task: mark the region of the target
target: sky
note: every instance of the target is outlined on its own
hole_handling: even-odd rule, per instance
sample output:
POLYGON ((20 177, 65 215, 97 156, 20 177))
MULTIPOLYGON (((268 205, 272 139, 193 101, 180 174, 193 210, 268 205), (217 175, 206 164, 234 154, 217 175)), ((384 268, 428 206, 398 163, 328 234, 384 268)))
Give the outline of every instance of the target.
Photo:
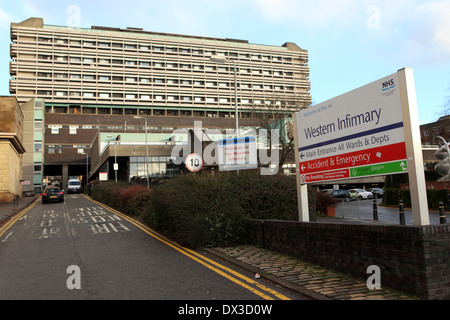
POLYGON ((9 95, 9 66, 10 22, 22 22, 30 17, 43 17, 44 24, 88 28, 94 25, 120 28, 137 27, 149 31, 241 39, 254 43, 280 46, 286 42, 293 42, 309 52, 310 81, 313 104, 317 104, 394 73, 405 67, 414 69, 414 74, 420 124, 433 122, 443 115, 445 103, 450 99, 450 0, 431 0, 427 1, 411 0, 267 0, 167 0, 87 1, 61 0, 57 1, 43 0, 0 0, 0 95, 9 95))

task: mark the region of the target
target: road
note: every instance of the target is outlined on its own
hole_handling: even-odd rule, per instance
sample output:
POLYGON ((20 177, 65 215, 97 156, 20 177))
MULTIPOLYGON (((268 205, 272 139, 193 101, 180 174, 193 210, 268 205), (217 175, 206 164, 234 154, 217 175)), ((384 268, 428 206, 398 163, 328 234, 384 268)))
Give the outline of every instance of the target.
POLYGON ((136 221, 89 199, 81 195, 66 195, 64 203, 55 203, 43 204, 39 201, 34 205, 17 215, 0 229, 0 300, 11 299, 85 299, 89 300, 104 299, 111 300, 115 299, 190 300, 234 300, 303 299, 295 293, 292 293, 262 279, 255 279, 254 275, 218 260, 199 251, 188 250, 163 237, 136 221))
MULTIPOLYGON (((336 205, 335 210, 336 217, 342 217, 348 219, 355 219, 367 221, 373 220, 373 200, 371 199, 364 200, 342 201, 336 205)), ((399 224, 399 208, 391 207, 386 207, 379 205, 377 209, 378 211, 378 220, 383 222, 395 224, 399 224)), ((437 211, 429 211, 430 224, 436 225, 440 223, 439 214, 437 211)), ((412 213, 410 209, 405 209, 405 225, 413 225, 412 213)), ((377 203, 381 205, 382 199, 377 199, 377 203)), ((450 217, 447 217, 447 221, 449 221, 450 217)))

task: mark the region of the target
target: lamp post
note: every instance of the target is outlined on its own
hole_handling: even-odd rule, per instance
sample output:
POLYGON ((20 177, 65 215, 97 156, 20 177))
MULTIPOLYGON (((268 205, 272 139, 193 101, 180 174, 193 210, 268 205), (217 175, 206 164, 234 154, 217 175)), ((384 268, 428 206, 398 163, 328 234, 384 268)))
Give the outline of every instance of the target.
POLYGON ((233 60, 225 59, 227 58, 220 56, 215 55, 211 56, 210 61, 222 64, 232 63, 234 68, 234 83, 235 103, 235 120, 236 134, 236 138, 240 137, 239 136, 239 122, 238 117, 239 119, 238 112, 238 104, 237 83, 237 75, 236 64, 233 60))
POLYGON ((117 136, 114 138, 111 137, 113 136, 108 135, 106 140, 109 144, 112 141, 114 141, 114 147, 115 145, 114 152, 114 164, 113 169, 115 173, 115 181, 117 184, 117 175, 118 167, 117 160, 117 140, 119 136, 117 136))
POLYGON ((139 119, 144 119, 145 123, 145 136, 146 154, 146 161, 145 159, 146 163, 146 183, 148 189, 149 187, 149 178, 148 161, 148 151, 147 134, 147 119, 144 117, 139 116, 135 116, 132 118, 139 119))

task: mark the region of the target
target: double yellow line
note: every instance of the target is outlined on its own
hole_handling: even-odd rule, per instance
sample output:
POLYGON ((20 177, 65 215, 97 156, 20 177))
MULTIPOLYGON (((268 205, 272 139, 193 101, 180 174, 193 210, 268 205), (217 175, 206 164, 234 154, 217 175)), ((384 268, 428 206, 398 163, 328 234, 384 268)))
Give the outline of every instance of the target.
POLYGON ((190 249, 184 247, 170 240, 143 224, 125 215, 118 211, 90 198, 87 198, 91 201, 114 213, 120 217, 134 225, 149 235, 176 250, 186 256, 215 272, 266 300, 274 300, 278 299, 283 300, 290 300, 289 298, 274 290, 267 287, 256 281, 237 272, 190 249))
POLYGON ((0 228, 0 239, 8 229, 16 222, 21 218, 36 205, 40 197, 39 197, 31 204, 23 210, 16 214, 2 226, 0 228))

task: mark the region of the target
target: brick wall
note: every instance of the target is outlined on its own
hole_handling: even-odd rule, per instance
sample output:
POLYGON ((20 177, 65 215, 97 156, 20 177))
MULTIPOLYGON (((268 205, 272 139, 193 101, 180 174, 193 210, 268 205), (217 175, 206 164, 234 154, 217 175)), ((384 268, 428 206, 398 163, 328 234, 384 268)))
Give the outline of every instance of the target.
POLYGON ((381 285, 415 295, 423 299, 450 299, 450 224, 435 226, 418 227, 408 226, 389 226, 353 224, 309 223, 297 222, 251 220, 250 225, 250 238, 253 244, 263 246, 268 249, 284 253, 315 264, 349 274, 366 280, 370 275, 366 273, 368 265, 378 265, 381 270, 381 285))

